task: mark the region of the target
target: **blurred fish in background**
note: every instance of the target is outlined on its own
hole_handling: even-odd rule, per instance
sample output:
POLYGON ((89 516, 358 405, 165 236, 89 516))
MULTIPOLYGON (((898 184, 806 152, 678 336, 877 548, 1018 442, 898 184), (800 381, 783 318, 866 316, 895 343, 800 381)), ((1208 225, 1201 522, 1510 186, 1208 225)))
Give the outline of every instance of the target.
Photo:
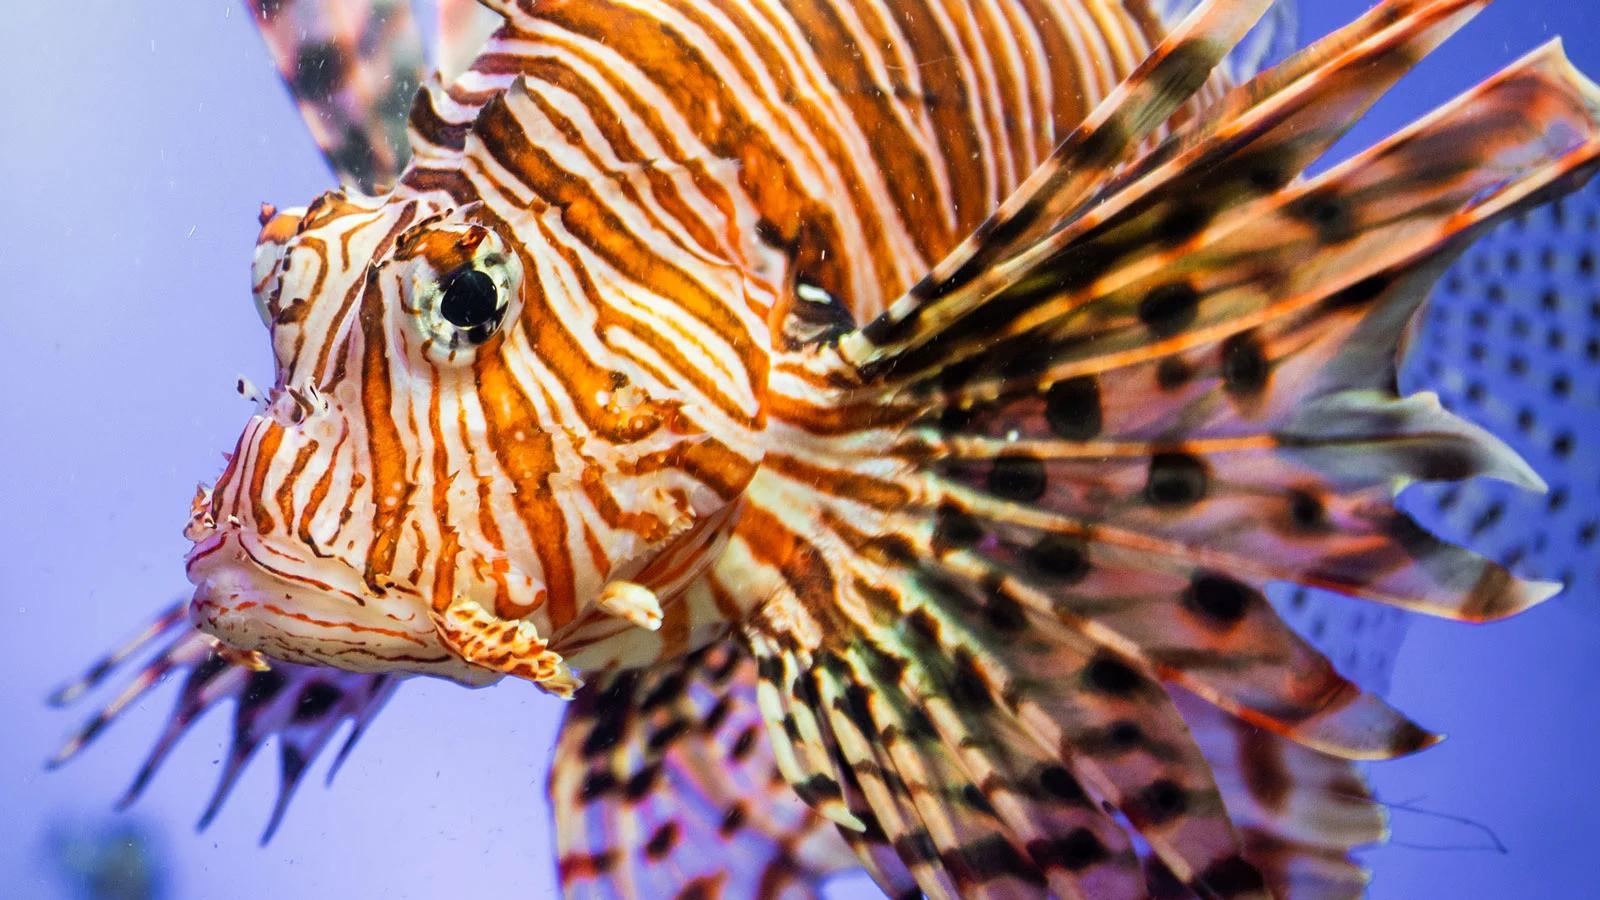
POLYGON ((153 826, 139 819, 117 816, 84 821, 61 821, 51 826, 44 837, 45 856, 73 900, 161 900, 169 896, 167 872, 171 871, 164 855, 164 844, 153 826))
MULTIPOLYGON (((1549 484, 1542 494, 1483 477, 1455 484, 1416 484, 1405 489, 1400 505, 1426 528, 1453 542, 1470 546, 1526 577, 1561 582, 1568 592, 1561 602, 1594 603, 1600 574, 1600 384, 1600 185, 1592 182, 1579 191, 1509 221, 1472 245, 1441 280, 1418 321, 1401 370, 1402 391, 1435 391, 1445 407, 1506 440, 1549 484)), ((1385 693, 1411 616, 1405 612, 1309 589, 1284 587, 1273 594, 1281 613, 1355 681, 1385 693)))

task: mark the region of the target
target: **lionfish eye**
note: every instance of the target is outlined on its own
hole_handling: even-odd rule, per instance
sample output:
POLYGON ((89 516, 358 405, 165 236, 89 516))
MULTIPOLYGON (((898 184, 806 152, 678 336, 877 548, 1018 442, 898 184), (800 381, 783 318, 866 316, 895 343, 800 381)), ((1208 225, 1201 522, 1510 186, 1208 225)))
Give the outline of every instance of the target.
POLYGON ((448 323, 466 331, 468 340, 474 343, 482 343, 492 334, 506 311, 506 304, 502 302, 499 289, 489 274, 467 265, 450 273, 443 281, 439 313, 448 323))

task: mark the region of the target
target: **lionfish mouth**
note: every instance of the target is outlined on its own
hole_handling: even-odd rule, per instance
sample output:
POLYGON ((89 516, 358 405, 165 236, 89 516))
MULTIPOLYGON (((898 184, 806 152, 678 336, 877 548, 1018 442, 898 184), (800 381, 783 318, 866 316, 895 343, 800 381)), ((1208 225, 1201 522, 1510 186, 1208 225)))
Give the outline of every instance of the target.
POLYGON ((285 662, 330 666, 353 672, 400 672, 435 675, 472 686, 497 681, 499 674, 468 663, 442 644, 422 596, 400 589, 389 589, 381 597, 369 589, 356 569, 337 559, 316 557, 303 549, 262 536, 236 523, 224 523, 214 526, 196 542, 186 557, 186 574, 195 588, 187 612, 197 628, 240 650, 254 651, 285 662))

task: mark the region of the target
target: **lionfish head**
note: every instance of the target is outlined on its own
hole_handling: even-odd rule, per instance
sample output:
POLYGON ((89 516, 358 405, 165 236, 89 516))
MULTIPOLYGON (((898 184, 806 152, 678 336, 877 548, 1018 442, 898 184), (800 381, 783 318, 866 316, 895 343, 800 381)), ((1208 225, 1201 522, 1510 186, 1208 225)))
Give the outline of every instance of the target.
POLYGON ((421 671, 472 681, 486 680, 444 648, 429 618, 429 595, 417 568, 444 550, 455 518, 476 488, 468 471, 434 472, 432 452, 463 435, 418 432, 427 404, 456 405, 478 362, 501 353, 518 298, 521 265, 490 226, 474 221, 470 211, 446 213, 346 196, 334 191, 305 208, 279 212, 264 206, 252 273, 255 302, 271 337, 276 374, 272 388, 261 393, 241 378, 240 391, 258 402, 215 486, 198 490, 185 534, 194 542, 186 566, 194 591, 189 613, 198 626, 231 646, 294 662, 326 664, 357 671, 421 671))
MULTIPOLYGON (((513 229, 477 203, 441 210, 419 200, 355 198, 333 191, 301 211, 264 208, 253 273, 256 302, 270 331, 275 360, 275 385, 261 394, 217 484, 196 494, 188 530, 192 620, 228 645, 283 660, 361 671, 406 671, 483 684, 508 671, 543 682, 551 666, 517 669, 499 649, 511 635, 565 672, 561 658, 544 648, 597 614, 608 585, 663 587, 696 568, 663 549, 708 548, 730 498, 686 478, 660 477, 690 444, 705 442, 670 391, 632 357, 576 347, 549 326, 572 302, 556 276, 537 277, 536 255, 514 243, 513 229)), ((748 480, 753 463, 728 477, 748 480)))

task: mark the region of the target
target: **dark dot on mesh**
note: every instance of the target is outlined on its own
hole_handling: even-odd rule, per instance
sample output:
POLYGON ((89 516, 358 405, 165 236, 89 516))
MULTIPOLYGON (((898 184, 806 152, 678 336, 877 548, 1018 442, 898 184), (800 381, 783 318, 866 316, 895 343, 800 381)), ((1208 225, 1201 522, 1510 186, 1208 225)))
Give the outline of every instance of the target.
POLYGON ((1476 537, 1496 526, 1504 517, 1505 509, 1504 505, 1498 501, 1488 506, 1474 521, 1469 528, 1472 536, 1476 537))
POLYGON ((1518 315, 1513 317, 1510 330, 1514 336, 1524 338, 1528 336, 1531 332, 1532 328, 1531 324, 1525 316, 1518 315))
POLYGON ((1489 266, 1487 258, 1480 252, 1474 252, 1471 262, 1472 271, 1476 275, 1484 275, 1488 274, 1489 266))
POLYGON ((1552 489, 1547 499, 1547 509, 1551 512, 1558 512, 1565 507, 1569 499, 1569 493, 1567 488, 1563 486, 1559 486, 1552 489))
POLYGON ((1474 361, 1481 362, 1487 357, 1487 349, 1485 345, 1479 342, 1474 342, 1469 345, 1468 351, 1469 357, 1474 361))
POLYGON ((305 722, 319 718, 335 705, 342 698, 343 692, 338 688, 323 681, 314 681, 303 689, 297 701, 293 716, 295 722, 305 722))
POLYGON ((1600 339, 1594 338, 1590 338, 1585 342, 1584 352, 1586 359, 1592 362, 1600 362, 1600 339))
POLYGON ((1564 459, 1570 455, 1573 449, 1574 443, 1574 436, 1570 433, 1562 433, 1555 438, 1552 443, 1552 452, 1557 458, 1564 459))
POLYGON ((1053 432, 1064 440, 1089 440, 1099 434, 1103 426, 1102 398, 1097 381, 1092 375, 1063 380, 1051 386, 1046 396, 1046 420, 1053 432))
POLYGON ((1191 368, 1182 358, 1174 356, 1163 359, 1157 367, 1156 378, 1158 387, 1165 391, 1171 391, 1186 385, 1193 378, 1193 372, 1191 368))
POLYGON ((1158 825, 1168 822, 1185 812, 1188 804, 1188 798, 1182 787, 1168 779, 1161 779, 1149 785, 1134 798, 1133 808, 1128 810, 1130 818, 1134 818, 1140 822, 1158 825))
POLYGON ((1476 404, 1481 404, 1484 400, 1486 396, 1486 390, 1483 384, 1479 382, 1473 382, 1468 385, 1465 393, 1468 400, 1476 404))
POLYGON ((1511 568, 1516 568, 1527 557, 1527 551, 1525 547, 1519 545, 1512 548, 1505 553, 1503 561, 1504 565, 1511 568))
MULTIPOLYGON (((1507 295, 1504 287, 1499 284, 1491 284, 1486 290, 1485 295, 1490 303, 1496 305, 1500 305, 1504 303, 1507 295)), ((1475 320, 1474 324, 1481 328, 1486 321, 1485 319, 1481 322, 1475 320)))
POLYGON ((1531 409, 1524 407, 1519 410, 1516 417, 1516 424, 1519 430, 1525 433, 1531 432, 1536 424, 1535 414, 1531 409))
POLYGON ((1465 285, 1460 275, 1453 272, 1447 278, 1445 284, 1446 289, 1449 293, 1456 294, 1462 293, 1465 289, 1465 285))
POLYGON ((1589 316, 1593 319, 1600 320, 1600 300, 1591 301, 1589 308, 1589 316))
POLYGON ((987 480, 988 490, 996 496, 1015 502, 1035 502, 1044 495, 1048 483, 1045 465, 1034 457, 1012 454, 999 456, 994 462, 987 480))
POLYGON ((1587 275, 1594 275, 1596 268, 1595 256, 1592 251, 1586 250, 1580 254, 1578 262, 1578 270, 1580 274, 1587 275))
POLYGON ((936 514, 935 542, 960 547, 969 546, 979 541, 984 535, 983 529, 976 519, 964 511, 952 505, 946 504, 939 507, 936 514))
POLYGON ((1270 374, 1270 365, 1259 341, 1253 334, 1245 333, 1231 337, 1223 343, 1221 370, 1225 388, 1234 394, 1258 393, 1266 384, 1270 374))
POLYGON ((1214 623, 1229 626, 1234 625, 1246 617, 1259 596, 1255 589, 1229 577, 1210 573, 1203 573, 1194 578, 1184 594, 1183 600, 1186 607, 1214 623))
POLYGON ((1540 268, 1546 272, 1553 271, 1556 267, 1558 257, 1554 249, 1550 247, 1546 247, 1541 250, 1539 260, 1540 268))
POLYGON ((1084 672, 1084 682, 1092 691, 1113 696, 1126 696, 1140 689, 1144 683, 1144 679, 1133 667, 1107 652, 1102 652, 1089 663, 1084 672))
POLYGON ((1045 767, 1040 776, 1040 783, 1045 792, 1056 798, 1075 803, 1087 803, 1089 798, 1075 777, 1064 767, 1057 765, 1045 767))
POLYGON ((1050 534, 1041 538, 1025 551, 1024 560, 1029 571, 1042 578, 1057 582, 1074 583, 1083 579, 1090 571, 1087 547, 1082 539, 1066 535, 1050 534))
POLYGON ((1564 398, 1570 395, 1572 386, 1570 377, 1563 373, 1555 376, 1551 379, 1550 390, 1553 395, 1559 398, 1564 398))
POLYGON ((1525 357, 1518 356, 1513 356, 1508 360, 1507 369, 1509 373, 1515 376, 1521 376, 1526 374, 1528 369, 1528 363, 1525 357))
POLYGON ((1555 289, 1545 290, 1541 296, 1541 305, 1543 309, 1554 312, 1558 310, 1560 306, 1560 295, 1555 289))
POLYGON ((1208 488, 1209 474, 1204 462, 1189 454, 1173 452, 1156 454, 1151 461, 1144 492, 1146 500, 1153 505, 1165 507, 1187 506, 1197 502, 1203 498, 1208 488))
POLYGON ((1512 274, 1516 274, 1520 272, 1522 265, 1522 258, 1519 251, 1514 248, 1509 250, 1505 253, 1504 260, 1504 266, 1507 271, 1512 274))
POLYGON ((1156 337, 1168 337, 1183 331, 1193 323, 1197 315, 1200 295, 1193 285, 1188 282, 1175 282, 1158 287, 1145 296, 1138 307, 1138 318, 1156 337))
POLYGON ((1566 337, 1564 333, 1554 327, 1547 331, 1546 342, 1548 349, 1554 350, 1558 351, 1564 349, 1566 342, 1566 337))
POLYGON ((1577 533, 1577 541, 1582 546, 1588 546, 1594 542, 1598 532, 1600 532, 1600 524, 1593 521, 1589 521, 1582 524, 1577 533))
POLYGON ((1481 330, 1487 328, 1489 319, 1487 312, 1481 309, 1476 309, 1469 315, 1469 322, 1473 328, 1481 330))

